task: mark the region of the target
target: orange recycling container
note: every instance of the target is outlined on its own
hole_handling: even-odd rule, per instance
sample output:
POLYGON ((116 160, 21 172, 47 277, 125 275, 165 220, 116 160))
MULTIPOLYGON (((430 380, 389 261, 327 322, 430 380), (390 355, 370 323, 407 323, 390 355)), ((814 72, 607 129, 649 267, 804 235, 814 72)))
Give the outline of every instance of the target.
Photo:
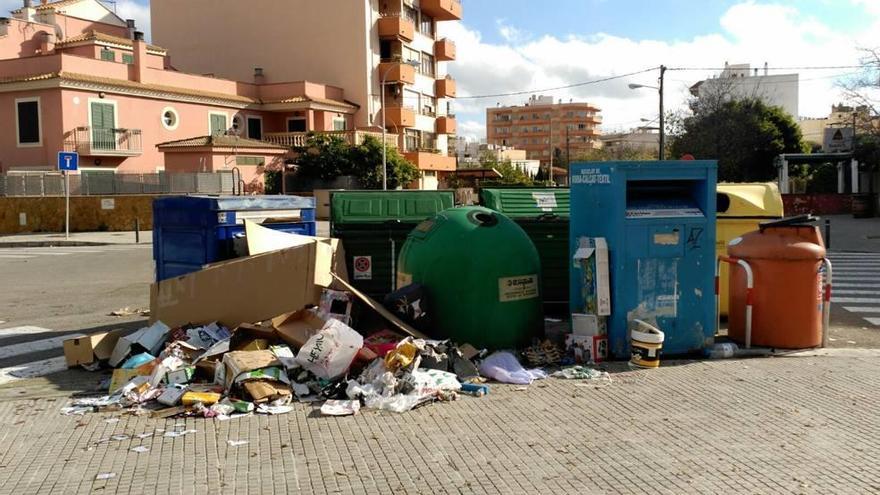
MULTIPOLYGON (((754 277, 754 287, 751 294, 752 312, 752 325, 751 344, 755 346, 792 349, 818 347, 822 344, 823 310, 823 284, 821 268, 825 262, 826 250, 819 229, 813 225, 774 226, 751 232, 731 241, 728 246, 728 256, 745 260, 751 267, 754 277)), ((748 294, 745 268, 731 264, 731 276, 729 284, 730 306, 728 321, 730 338, 739 343, 745 342, 745 323, 748 294)))

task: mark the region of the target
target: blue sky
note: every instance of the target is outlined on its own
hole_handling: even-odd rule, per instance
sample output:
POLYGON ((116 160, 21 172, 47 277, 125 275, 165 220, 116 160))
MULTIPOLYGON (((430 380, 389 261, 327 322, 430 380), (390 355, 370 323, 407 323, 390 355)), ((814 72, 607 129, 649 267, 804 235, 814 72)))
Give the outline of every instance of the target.
MULTIPOLYGON (((473 96, 520 91, 548 94, 557 98, 588 101, 601 107, 605 132, 640 126, 640 118, 657 118, 657 93, 628 90, 627 83, 656 84, 656 72, 568 90, 544 91, 539 90, 629 73, 658 65, 711 68, 723 66, 725 61, 763 66, 766 61, 776 75, 785 67, 855 65, 859 59, 858 47, 880 47, 880 0, 543 0, 463 0, 464 21, 441 23, 440 33, 457 41, 458 57, 448 70, 458 81, 458 96, 473 96)), ((841 70, 800 71, 800 115, 812 117, 826 116, 832 104, 844 100, 836 83, 853 71, 841 70)), ((455 104, 460 134, 478 138, 485 135, 485 108, 499 104, 522 104, 528 95, 485 98, 459 98, 455 104)), ((666 100, 668 109, 682 108, 688 97, 687 87, 717 72, 710 70, 668 72, 666 100)), ((119 15, 136 18, 141 29, 149 31, 149 0, 117 0, 119 15)), ((0 11, 21 6, 20 0, 0 0, 0 11)))

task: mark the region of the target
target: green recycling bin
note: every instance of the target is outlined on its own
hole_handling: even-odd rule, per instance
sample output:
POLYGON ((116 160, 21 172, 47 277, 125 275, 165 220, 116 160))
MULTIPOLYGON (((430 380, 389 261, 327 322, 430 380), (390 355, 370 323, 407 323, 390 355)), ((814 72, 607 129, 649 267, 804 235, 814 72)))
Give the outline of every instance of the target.
POLYGON ((485 207, 503 214, 510 218, 524 230, 535 245, 540 258, 542 269, 542 292, 545 305, 551 308, 562 305, 567 308, 569 297, 569 267, 568 259, 569 251, 568 240, 570 209, 570 192, 568 188, 501 188, 497 189, 482 189, 480 194, 481 204, 485 207))
POLYGON ((421 222, 441 211, 454 206, 454 191, 443 191, 398 190, 394 191, 333 191, 330 195, 331 236, 341 240, 345 253, 346 266, 351 284, 360 291, 380 301, 389 293, 396 290, 396 264, 399 253, 411 230, 421 222))

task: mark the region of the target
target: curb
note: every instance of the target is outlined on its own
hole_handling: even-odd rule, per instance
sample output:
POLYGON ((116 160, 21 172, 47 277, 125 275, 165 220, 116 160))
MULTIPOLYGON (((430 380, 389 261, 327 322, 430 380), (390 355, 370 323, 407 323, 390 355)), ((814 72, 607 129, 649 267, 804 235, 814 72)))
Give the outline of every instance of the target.
MULTIPOLYGON (((102 242, 80 241, 26 241, 0 242, 0 249, 7 248, 38 247, 74 247, 97 246, 102 246, 111 245, 111 243, 102 242)), ((135 245, 133 244, 117 244, 120 245, 135 245)))

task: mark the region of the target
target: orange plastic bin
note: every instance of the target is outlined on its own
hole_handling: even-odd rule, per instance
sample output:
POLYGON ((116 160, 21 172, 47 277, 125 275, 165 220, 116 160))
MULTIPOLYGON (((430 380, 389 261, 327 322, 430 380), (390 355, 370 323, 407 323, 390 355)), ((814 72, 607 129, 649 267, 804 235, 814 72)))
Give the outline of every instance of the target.
POLYGON ((739 343, 745 342, 746 304, 751 301, 752 310, 751 344, 756 346, 792 349, 817 347, 823 344, 824 309, 823 300, 827 299, 821 269, 826 262, 826 250, 819 229, 811 225, 804 225, 792 219, 762 224, 761 230, 751 232, 731 241, 728 247, 728 255, 733 258, 744 259, 750 266, 754 276, 753 287, 749 295, 745 268, 731 264, 731 276, 729 284, 730 308, 728 321, 730 338, 739 343))

